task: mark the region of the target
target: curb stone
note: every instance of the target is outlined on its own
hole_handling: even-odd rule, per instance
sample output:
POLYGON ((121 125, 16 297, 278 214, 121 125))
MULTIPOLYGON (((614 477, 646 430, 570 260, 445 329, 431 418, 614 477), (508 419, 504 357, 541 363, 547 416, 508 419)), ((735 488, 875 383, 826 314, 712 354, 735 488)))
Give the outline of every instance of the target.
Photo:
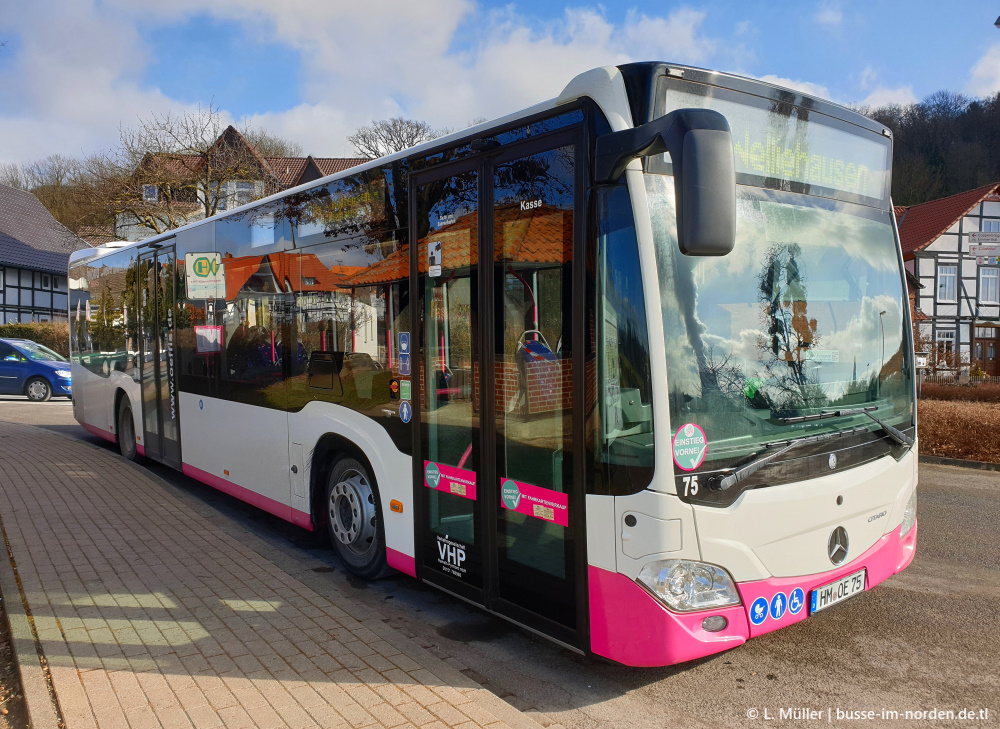
POLYGON ((37 637, 27 615, 23 597, 18 583, 12 556, 7 545, 6 533, 0 520, 0 531, 3 537, 3 543, 0 547, 4 553, 0 558, 0 595, 4 597, 13 650, 20 678, 29 720, 29 726, 33 729, 58 729, 60 724, 55 705, 55 697, 45 676, 38 650, 37 637))
POLYGON ((995 463, 931 456, 919 455, 919 463, 925 463, 931 465, 942 465, 967 468, 988 471, 1000 471, 1000 463, 995 463))

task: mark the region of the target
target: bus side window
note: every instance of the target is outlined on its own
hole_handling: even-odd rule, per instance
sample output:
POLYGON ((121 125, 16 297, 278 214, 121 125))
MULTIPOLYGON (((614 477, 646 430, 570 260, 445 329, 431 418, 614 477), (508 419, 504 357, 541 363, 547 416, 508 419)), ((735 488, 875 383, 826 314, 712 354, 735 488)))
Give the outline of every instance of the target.
POLYGON ((595 322, 597 329, 596 355, 597 361, 597 406, 595 456, 598 475, 597 492, 620 495, 640 491, 651 482, 654 461, 651 372, 650 368, 648 331, 637 242, 630 199, 626 186, 620 185, 598 190, 596 248, 597 268, 595 322))

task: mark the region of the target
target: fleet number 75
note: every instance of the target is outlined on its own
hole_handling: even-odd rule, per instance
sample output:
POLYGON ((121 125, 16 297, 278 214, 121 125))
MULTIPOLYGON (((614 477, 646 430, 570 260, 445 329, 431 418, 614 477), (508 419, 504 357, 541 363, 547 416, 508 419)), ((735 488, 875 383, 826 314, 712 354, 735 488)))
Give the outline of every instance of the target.
POLYGON ((698 475, 681 476, 682 485, 683 483, 684 496, 694 496, 698 494, 699 488, 698 475))

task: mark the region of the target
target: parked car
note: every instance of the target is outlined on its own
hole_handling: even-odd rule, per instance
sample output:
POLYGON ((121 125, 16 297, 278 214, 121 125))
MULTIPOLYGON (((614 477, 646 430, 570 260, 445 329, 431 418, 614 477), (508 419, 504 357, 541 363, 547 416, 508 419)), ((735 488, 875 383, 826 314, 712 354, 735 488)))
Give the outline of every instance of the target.
POLYGON ((53 396, 72 397, 70 363, 66 358, 50 349, 30 340, 18 339, 0 339, 0 394, 26 395, 30 400, 41 402, 46 401, 53 396))

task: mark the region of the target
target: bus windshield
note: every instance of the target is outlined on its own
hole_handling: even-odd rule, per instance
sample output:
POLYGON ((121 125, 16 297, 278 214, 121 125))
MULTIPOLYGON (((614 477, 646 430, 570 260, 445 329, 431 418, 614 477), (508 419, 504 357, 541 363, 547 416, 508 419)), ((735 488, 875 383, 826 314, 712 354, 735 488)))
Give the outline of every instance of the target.
POLYGON ((889 212, 815 197, 743 186, 738 187, 736 248, 725 257, 685 257, 676 244, 673 178, 650 174, 645 177, 656 243, 667 357, 672 432, 689 423, 702 427, 708 442, 706 465, 716 459, 742 456, 768 442, 852 426, 874 426, 863 414, 791 425, 782 419, 837 409, 877 406, 876 416, 891 425, 908 429, 912 415, 912 385, 905 311, 906 302, 889 212))

